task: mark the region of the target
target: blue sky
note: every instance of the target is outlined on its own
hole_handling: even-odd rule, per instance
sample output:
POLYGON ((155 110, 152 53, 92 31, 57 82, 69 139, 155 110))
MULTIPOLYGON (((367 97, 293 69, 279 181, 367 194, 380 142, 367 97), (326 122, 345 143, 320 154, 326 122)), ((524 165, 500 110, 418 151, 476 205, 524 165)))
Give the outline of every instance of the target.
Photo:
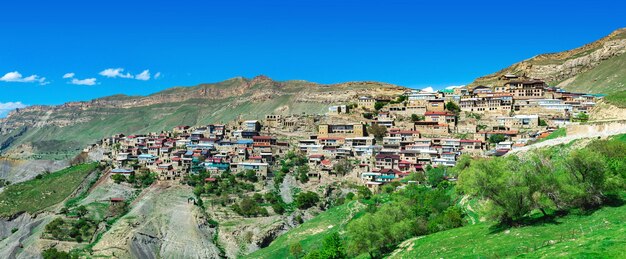
POLYGON ((540 53, 562 51, 593 41, 626 24, 626 3, 622 1, 521 1, 369 1, 365 0, 333 1, 125 1, 25 1, 3 2, 0 18, 0 113, 11 107, 36 104, 57 104, 121 93, 132 95, 148 94, 170 87, 220 81, 237 76, 251 77, 263 74, 278 80, 300 79, 323 83, 363 80, 377 80, 411 87, 442 86, 466 84, 479 76, 494 72, 513 63, 540 53))

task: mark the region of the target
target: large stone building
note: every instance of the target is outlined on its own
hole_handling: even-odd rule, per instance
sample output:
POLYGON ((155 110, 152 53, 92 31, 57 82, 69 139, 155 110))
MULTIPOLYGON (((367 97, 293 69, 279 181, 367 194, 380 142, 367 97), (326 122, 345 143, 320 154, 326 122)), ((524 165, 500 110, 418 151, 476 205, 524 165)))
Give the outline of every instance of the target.
POLYGON ((366 131, 365 130, 365 125, 361 124, 320 124, 318 128, 318 137, 324 138, 325 137, 339 137, 348 138, 361 137, 365 136, 366 131))

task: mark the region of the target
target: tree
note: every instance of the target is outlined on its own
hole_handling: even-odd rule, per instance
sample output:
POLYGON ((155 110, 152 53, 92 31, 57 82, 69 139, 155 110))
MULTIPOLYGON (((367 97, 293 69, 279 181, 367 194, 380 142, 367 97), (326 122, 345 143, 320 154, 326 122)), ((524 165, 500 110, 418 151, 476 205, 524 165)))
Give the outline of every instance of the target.
POLYGON ((460 113, 461 110, 459 106, 455 103, 451 101, 450 101, 446 103, 445 108, 447 110, 452 112, 456 114, 460 113))
POLYGON ((111 177, 116 184, 121 184, 119 183, 123 182, 127 181, 127 178, 122 174, 113 174, 111 177))
POLYGON ((384 126, 376 124, 373 124, 367 128, 367 132, 372 135, 379 141, 385 136, 387 132, 387 128, 384 126))
POLYGON ((425 118, 426 117, 422 115, 412 114, 411 115, 411 120, 412 122, 423 121, 425 118))
POLYGON ((255 171, 253 170, 246 170, 244 173, 244 179, 251 182, 257 182, 258 180, 258 178, 255 171))
POLYGON ((385 106, 385 103, 383 102, 378 102, 378 100, 375 104, 375 110, 377 110, 377 111, 381 109, 385 106))
POLYGON ((368 188, 364 186, 358 186, 357 189, 358 193, 358 197, 362 199, 366 199, 366 200, 371 198, 372 194, 371 190, 368 188))
POLYGON ((373 214, 367 214, 348 223, 347 232, 346 234, 348 238, 347 249, 349 254, 355 257, 366 251, 371 258, 376 258, 380 248, 384 247, 386 240, 383 240, 384 237, 377 231, 380 227, 381 222, 377 222, 373 214))
POLYGON ((506 139, 505 135, 501 134, 492 134, 488 139, 490 143, 499 143, 505 141, 506 139))
POLYGON ((544 120, 540 118, 538 124, 538 125, 543 127, 548 126, 547 122, 544 120))
POLYGON ((519 159, 515 156, 509 156, 504 158, 486 159, 475 161, 470 168, 464 171, 459 177, 458 186, 464 192, 471 195, 484 198, 487 202, 485 213, 492 218, 496 219, 505 224, 510 225, 515 221, 523 217, 533 209, 532 190, 529 186, 528 179, 524 174, 514 172, 519 166, 519 159))
POLYGON ((585 113, 581 112, 578 112, 573 119, 573 121, 584 122, 588 121, 589 119, 589 115, 585 113))
POLYGON ((303 254, 303 249, 300 243, 298 242, 294 243, 289 246, 289 251, 292 256, 296 258, 300 258, 303 254))
POLYGON ((450 229, 454 228, 461 227, 463 223, 462 214, 461 210, 457 207, 452 206, 454 207, 448 207, 444 213, 443 216, 443 221, 445 229, 450 229))
POLYGON ((308 182, 309 178, 308 176, 309 170, 309 166, 305 164, 306 165, 299 166, 296 170, 296 177, 301 183, 305 183, 308 182))
POLYGON ((295 202, 296 206, 300 209, 307 209, 315 205, 320 200, 319 197, 316 192, 306 191, 308 192, 303 192, 298 194, 295 200, 295 202))
POLYGON ((263 203, 264 201, 263 196, 261 194, 257 193, 253 194, 252 198, 255 202, 259 203, 263 203))
POLYGON ((428 183, 433 187, 437 187, 438 186, 440 182, 444 180, 444 169, 439 167, 434 168, 429 166, 426 171, 427 179, 428 183))
POLYGON ((344 250, 341 238, 337 232, 331 234, 326 236, 323 241, 321 250, 319 254, 321 258, 333 259, 337 259, 346 258, 343 250, 344 250))
POLYGON ((76 210, 77 215, 80 217, 81 217, 85 216, 88 212, 87 208, 83 205, 80 205, 76 210))
POLYGON ((281 205, 283 204, 277 203, 273 204, 271 206, 275 213, 282 215, 285 211, 285 208, 281 205))
POLYGON ((340 159, 333 167, 333 172, 338 175, 343 176, 352 171, 353 167, 353 165, 346 159, 340 159))

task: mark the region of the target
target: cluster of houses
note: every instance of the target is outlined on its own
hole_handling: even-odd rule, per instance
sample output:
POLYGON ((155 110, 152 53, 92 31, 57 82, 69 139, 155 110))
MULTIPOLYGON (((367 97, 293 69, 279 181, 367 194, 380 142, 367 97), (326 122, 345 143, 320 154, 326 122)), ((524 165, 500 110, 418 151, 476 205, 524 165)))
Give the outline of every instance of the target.
POLYGON ((159 180, 174 180, 202 169, 217 173, 229 170, 234 173, 253 170, 262 179, 271 177, 281 157, 293 150, 308 157, 310 179, 319 180, 334 174, 335 166, 341 161, 350 161, 352 171, 349 176, 374 189, 389 182, 398 181, 412 172, 421 172, 428 166, 454 166, 462 153, 475 156, 502 155, 517 147, 526 145, 553 129, 568 123, 579 113, 586 113, 597 101, 598 96, 569 92, 546 85, 543 81, 509 75, 504 76, 505 84, 497 87, 462 87, 434 92, 409 90, 400 98, 392 100, 371 96, 357 96, 351 104, 331 106, 327 114, 314 119, 270 114, 262 120, 237 120, 231 123, 200 126, 179 126, 169 131, 139 135, 117 135, 104 139, 97 144, 108 149, 107 159, 115 168, 112 173, 132 174, 140 166, 159 174, 159 180), (386 131, 382 136, 367 132, 374 125, 385 127, 386 131), (493 143, 493 135, 499 135, 499 142, 493 143), (455 110, 450 110, 449 102, 454 104, 455 110), (302 134, 280 134, 285 131, 302 134))

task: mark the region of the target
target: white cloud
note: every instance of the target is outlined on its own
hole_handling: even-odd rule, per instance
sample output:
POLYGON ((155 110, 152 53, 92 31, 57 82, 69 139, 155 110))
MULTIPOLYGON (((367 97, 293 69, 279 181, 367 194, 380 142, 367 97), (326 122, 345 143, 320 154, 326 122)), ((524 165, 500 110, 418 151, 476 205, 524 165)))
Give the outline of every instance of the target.
POLYGON ((104 70, 99 73, 102 77, 103 76, 111 78, 118 78, 116 77, 125 78, 133 78, 133 76, 129 73, 123 73, 124 69, 122 68, 109 68, 104 70))
MULTIPOLYGON (((134 75, 128 72, 124 72, 124 68, 109 68, 100 72, 99 75, 104 76, 110 78, 128 78, 146 81, 151 79, 151 75, 149 70, 147 69, 138 74, 134 75)), ((156 78, 155 79, 161 76, 161 73, 159 72, 152 78, 156 78)))
POLYGON ((424 88, 420 91, 425 92, 434 92, 434 91, 433 87, 427 87, 425 88, 424 88))
POLYGON ((75 75, 75 73, 71 72, 69 73, 67 73, 63 75, 63 79, 73 78, 75 75))
POLYGON ((444 89, 446 89, 451 90, 457 88, 465 87, 465 85, 460 85, 456 86, 449 86, 444 89))
POLYGON ((161 77, 161 73, 159 72, 157 72, 154 76, 154 77, 152 78, 157 79, 161 77))
POLYGON ((139 80, 143 80, 144 81, 149 80, 151 75, 150 74, 149 70, 144 70, 143 72, 135 76, 135 79, 139 80))
POLYGON ((41 84, 41 85, 45 85, 49 83, 50 82, 47 82, 45 77, 41 77, 37 75, 31 75, 27 77, 25 77, 17 71, 13 71, 13 72, 6 73, 5 75, 0 78, 0 81, 7 82, 13 82, 32 83, 37 82, 41 84))
POLYGON ((5 116, 11 111, 19 108, 23 108, 27 106, 27 105, 24 104, 18 101, 19 102, 13 102, 1 103, 0 101, 0 117, 4 117, 5 116))
POLYGON ((76 85, 87 85, 92 86, 90 85, 95 85, 97 80, 96 78, 90 78, 82 79, 73 78, 70 83, 76 85))

